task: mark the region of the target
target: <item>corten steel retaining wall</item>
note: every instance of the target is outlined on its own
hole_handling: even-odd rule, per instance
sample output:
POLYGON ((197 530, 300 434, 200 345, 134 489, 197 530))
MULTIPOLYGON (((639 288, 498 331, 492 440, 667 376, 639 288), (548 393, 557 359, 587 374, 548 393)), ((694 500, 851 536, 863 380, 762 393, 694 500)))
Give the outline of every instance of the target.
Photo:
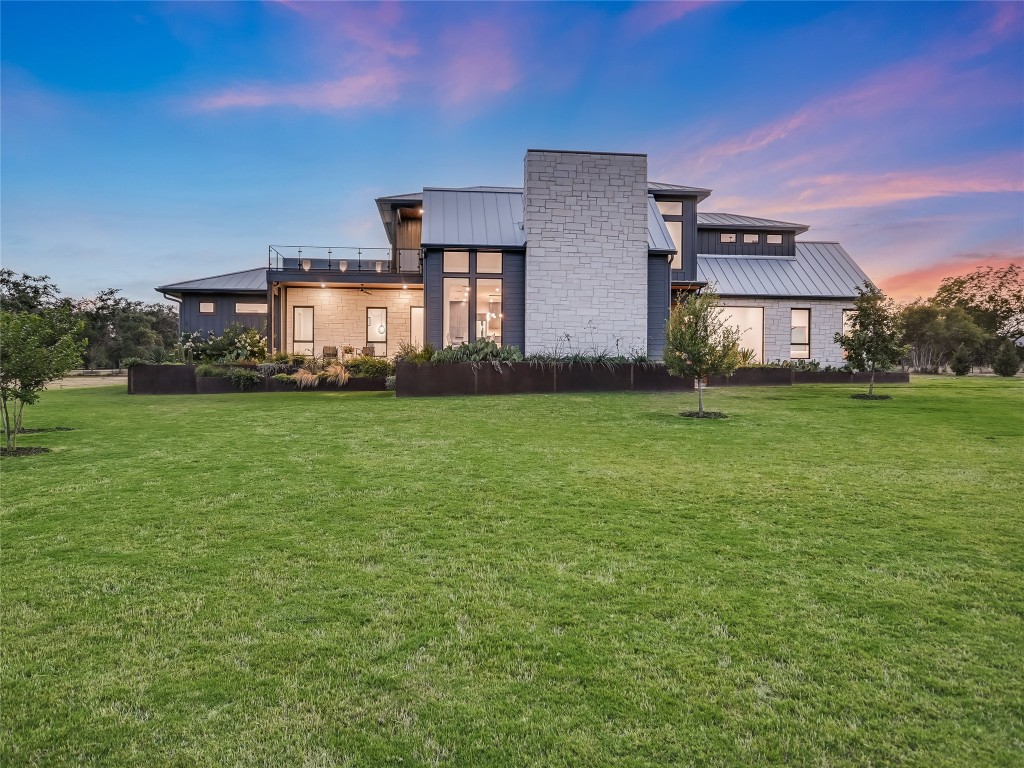
POLYGON ((413 396, 479 395, 617 391, 683 391, 693 389, 693 381, 670 376, 663 365, 647 365, 615 364, 611 366, 599 365, 534 364, 522 362, 501 365, 497 368, 489 363, 460 363, 437 365, 399 362, 397 370, 396 395, 400 397, 413 396))
MULTIPOLYGON (((442 365, 399 363, 397 369, 396 395, 400 397, 415 396, 487 395, 572 392, 633 391, 685 391, 694 389, 694 381, 670 376, 663 365, 617 364, 610 366, 598 365, 534 364, 521 363, 503 364, 498 368, 489 363, 459 363, 442 365)), ((710 377, 709 386, 789 386, 795 383, 845 384, 866 383, 870 375, 833 372, 803 372, 785 368, 748 368, 737 370, 731 377, 710 377)), ((881 384, 909 382, 909 374, 897 372, 876 373, 875 382, 881 384)))
MULTIPOLYGON (((194 365, 136 365, 128 369, 128 393, 146 395, 206 394, 242 393, 228 377, 196 377, 194 365)), ((353 378, 344 386, 323 383, 318 387, 307 390, 299 390, 292 384, 277 381, 271 377, 265 377, 263 383, 243 392, 320 391, 384 391, 386 382, 384 377, 353 378)))

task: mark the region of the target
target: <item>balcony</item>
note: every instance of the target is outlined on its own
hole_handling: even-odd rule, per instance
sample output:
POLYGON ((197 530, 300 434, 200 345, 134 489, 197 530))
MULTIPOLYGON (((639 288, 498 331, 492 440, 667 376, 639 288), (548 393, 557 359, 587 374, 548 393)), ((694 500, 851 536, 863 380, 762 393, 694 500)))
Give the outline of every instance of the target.
POLYGON ((402 275, 419 276, 422 270, 421 259, 423 250, 380 247, 278 246, 273 245, 268 247, 268 270, 297 274, 310 273, 311 279, 320 279, 327 275, 345 277, 350 275, 371 278, 375 275, 386 276, 402 275))

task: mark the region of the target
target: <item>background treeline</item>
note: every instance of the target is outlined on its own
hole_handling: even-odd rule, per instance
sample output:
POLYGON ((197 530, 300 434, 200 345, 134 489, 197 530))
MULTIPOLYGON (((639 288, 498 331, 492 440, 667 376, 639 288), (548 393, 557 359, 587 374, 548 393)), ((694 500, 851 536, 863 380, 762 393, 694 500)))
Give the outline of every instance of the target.
POLYGON ((1001 353, 1016 352, 1019 358, 1024 350, 1015 343, 1024 336, 1024 268, 1017 263, 1003 268, 983 267, 963 276, 944 278, 934 296, 901 305, 898 319, 907 353, 903 361, 904 367, 915 371, 936 372, 946 368, 969 367, 992 367, 1001 353))
POLYGON ((154 363, 172 359, 179 340, 177 308, 163 304, 132 301, 120 295, 119 289, 107 289, 90 298, 74 299, 62 296, 59 289, 48 277, 16 273, 9 269, 0 269, 0 308, 6 312, 40 314, 53 312, 68 313, 73 321, 80 322, 86 341, 80 365, 86 368, 120 368, 128 358, 141 358, 154 363))

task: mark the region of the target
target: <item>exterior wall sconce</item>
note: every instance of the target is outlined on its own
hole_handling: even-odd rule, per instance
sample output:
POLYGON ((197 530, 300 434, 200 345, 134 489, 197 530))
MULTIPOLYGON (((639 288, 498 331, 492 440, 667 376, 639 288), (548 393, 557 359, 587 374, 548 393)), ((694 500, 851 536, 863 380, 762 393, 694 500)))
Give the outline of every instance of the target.
POLYGON ((343 260, 339 261, 339 268, 342 273, 347 272, 348 268, 348 261, 346 260, 343 260))
POLYGON ((375 269, 377 273, 381 273, 382 271, 382 263, 381 261, 377 261, 376 263, 375 261, 375 269))
POLYGON ((303 270, 308 272, 311 268, 311 260, 307 259, 303 259, 301 262, 301 266, 303 270))

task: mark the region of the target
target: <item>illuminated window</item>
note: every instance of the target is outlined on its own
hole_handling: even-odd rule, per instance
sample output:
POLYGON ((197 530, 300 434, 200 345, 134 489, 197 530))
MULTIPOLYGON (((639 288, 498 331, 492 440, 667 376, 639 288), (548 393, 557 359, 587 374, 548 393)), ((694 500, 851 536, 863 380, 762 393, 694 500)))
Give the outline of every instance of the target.
POLYGON ((443 258, 443 272, 465 273, 469 272, 469 251, 444 251, 443 258))
POLYGON ((443 344, 455 346, 469 342, 469 278, 444 278, 443 283, 443 344))
POLYGON ((478 278, 476 282, 476 339, 487 339, 500 345, 502 338, 502 280, 494 278, 478 278))
POLYGON ((740 347, 754 351, 755 362, 763 362, 764 311, 763 307, 750 307, 722 306, 720 318, 730 327, 738 327, 740 331, 740 347))
POLYGON ((208 302, 199 302, 199 314, 213 314, 215 311, 215 304, 212 300, 208 302))
POLYGON ((387 356, 387 308, 381 308, 367 307, 366 312, 367 327, 366 336, 367 346, 372 348, 374 356, 383 357, 387 356))
POLYGON ((668 216, 681 216, 683 212, 682 209, 682 201, 657 201, 657 207, 662 214, 668 216))
POLYGON ((783 238, 781 234, 766 234, 766 244, 771 245, 781 245, 783 241, 783 238))
POLYGON ((809 343, 810 309, 791 309, 791 359, 809 359, 810 355, 809 343))
POLYGON ((720 233, 720 243, 737 243, 737 237, 735 233, 720 233))
POLYGON ((267 303, 252 303, 236 302, 235 307, 235 314, 267 314, 267 303))
POLYGON ((310 306, 295 306, 293 310, 292 353, 297 354, 314 355, 314 308, 310 306))
POLYGON ((743 236, 743 244, 755 244, 759 243, 760 237, 758 233, 745 233, 743 236))
POLYGON ((673 258, 671 269, 683 269, 683 264, 682 251, 683 247, 682 230, 682 222, 674 221, 667 221, 666 225, 677 252, 673 258))
POLYGON ((488 274, 500 274, 502 271, 502 252, 477 252, 477 272, 488 274))

